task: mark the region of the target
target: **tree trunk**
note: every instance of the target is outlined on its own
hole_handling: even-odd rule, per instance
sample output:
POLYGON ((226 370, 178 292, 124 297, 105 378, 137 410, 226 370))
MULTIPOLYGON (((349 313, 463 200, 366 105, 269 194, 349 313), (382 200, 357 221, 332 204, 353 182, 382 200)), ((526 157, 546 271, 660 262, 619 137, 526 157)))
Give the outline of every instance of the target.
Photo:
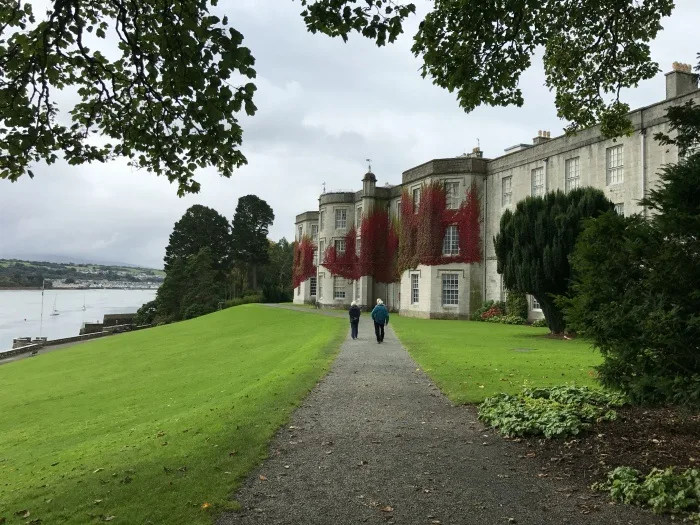
POLYGON ((563 334, 566 328, 566 324, 564 319, 563 312, 556 307, 553 300, 548 295, 543 295, 541 296, 535 296, 535 298, 541 306, 543 312, 550 330, 554 334, 563 334))

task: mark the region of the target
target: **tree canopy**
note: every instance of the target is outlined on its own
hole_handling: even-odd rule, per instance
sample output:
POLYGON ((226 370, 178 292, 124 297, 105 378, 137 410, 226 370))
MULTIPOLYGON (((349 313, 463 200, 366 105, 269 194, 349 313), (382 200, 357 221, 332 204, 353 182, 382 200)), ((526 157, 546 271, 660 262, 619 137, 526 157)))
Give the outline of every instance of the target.
POLYGON ((221 274, 226 273, 231 268, 231 241, 230 228, 227 219, 211 208, 200 205, 192 205, 175 224, 169 240, 164 259, 164 266, 167 273, 176 259, 185 259, 190 256, 196 255, 204 248, 210 248, 208 255, 215 269, 221 274))
POLYGON ((232 252, 234 261, 251 266, 253 279, 252 283, 253 289, 257 288, 256 277, 256 267, 268 262, 268 237, 269 227, 274 220, 274 212, 267 202, 254 195, 246 195, 239 199, 232 222, 232 252))
POLYGON ((556 296, 568 296, 571 272, 569 257, 574 248, 584 218, 593 217, 614 209, 614 204, 606 198, 602 191, 589 187, 574 189, 567 193, 559 191, 548 193, 542 197, 528 197, 518 203, 514 212, 506 210, 501 218, 499 232, 494 239, 498 272, 503 275, 503 284, 510 291, 533 295, 541 306, 549 327, 553 333, 562 333, 567 326, 561 310, 555 303, 556 296))
MULTIPOLYGON (((228 26, 228 17, 211 14, 218 0, 185 0, 167 3, 160 0, 55 0, 46 15, 38 19, 28 0, 9 0, 0 4, 0 177, 14 181, 25 175, 32 176, 31 165, 42 160, 53 164, 60 156, 73 165, 125 156, 133 167, 146 169, 177 183, 179 195, 200 190, 194 177, 196 168, 213 166, 226 178, 247 161, 241 151, 242 130, 237 117, 241 112, 254 115, 254 57, 243 44, 243 34, 228 26), (65 125, 58 115, 57 92, 76 91, 80 99, 70 110, 70 123, 65 125), (115 54, 99 51, 109 40, 118 42, 115 54)), ((435 0, 414 38, 413 53, 424 61, 420 72, 439 86, 456 93, 460 106, 469 112, 480 105, 523 105, 524 99, 518 82, 538 49, 543 48, 546 85, 555 92, 558 115, 570 121, 572 130, 602 121, 604 134, 612 136, 629 131, 628 106, 620 98, 620 90, 654 76, 660 70, 650 55, 649 44, 661 29, 661 20, 673 12, 673 0, 435 0)), ((301 0, 302 16, 309 31, 347 39, 354 31, 382 46, 398 39, 408 18, 416 13, 415 5, 397 0, 301 0)))

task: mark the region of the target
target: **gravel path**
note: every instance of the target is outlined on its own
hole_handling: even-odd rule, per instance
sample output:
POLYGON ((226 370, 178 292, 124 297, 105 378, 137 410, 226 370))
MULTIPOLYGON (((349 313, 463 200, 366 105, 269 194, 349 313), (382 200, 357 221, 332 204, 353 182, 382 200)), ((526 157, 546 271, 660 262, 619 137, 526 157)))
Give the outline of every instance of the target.
POLYGON ((358 340, 347 339, 329 374, 320 382, 273 441, 269 458, 248 479, 234 496, 242 505, 242 512, 223 515, 217 525, 253 524, 336 525, 360 523, 379 524, 458 524, 483 525, 516 523, 533 525, 556 524, 646 524, 667 522, 638 509, 610 504, 583 488, 543 476, 536 459, 526 458, 523 446, 505 441, 476 421, 474 407, 455 407, 418 368, 389 327, 384 344, 377 345, 368 316, 363 316, 358 340))

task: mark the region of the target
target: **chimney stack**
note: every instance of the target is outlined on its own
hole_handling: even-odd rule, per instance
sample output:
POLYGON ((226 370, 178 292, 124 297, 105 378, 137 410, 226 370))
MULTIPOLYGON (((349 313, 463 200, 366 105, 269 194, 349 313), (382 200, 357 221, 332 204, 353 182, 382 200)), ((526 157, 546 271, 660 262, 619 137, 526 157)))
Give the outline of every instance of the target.
POLYGON ((666 100, 670 99, 690 93, 698 89, 698 77, 692 71, 691 65, 677 62, 674 62, 672 71, 666 74, 666 100))
POLYGON ((538 130, 538 134, 537 137, 533 138, 533 145, 538 145, 548 141, 551 140, 551 133, 548 131, 538 130))
POLYGON ((468 159, 469 158, 483 158, 483 153, 480 149, 480 147, 474 147, 471 153, 467 154, 468 159))

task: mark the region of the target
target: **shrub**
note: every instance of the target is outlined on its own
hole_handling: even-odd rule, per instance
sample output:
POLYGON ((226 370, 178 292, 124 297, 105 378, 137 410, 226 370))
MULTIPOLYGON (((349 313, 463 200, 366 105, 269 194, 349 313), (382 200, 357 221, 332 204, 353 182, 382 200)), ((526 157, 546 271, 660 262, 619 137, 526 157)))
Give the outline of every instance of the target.
POLYGON ((488 311, 491 307, 495 306, 499 308, 502 312, 505 311, 505 304, 500 301, 496 301, 491 300, 483 302, 481 307, 474 311, 471 315, 471 319, 477 321, 482 321, 482 314, 488 311))
POLYGON ((157 314, 157 301, 153 300, 143 305, 138 309, 137 314, 135 319, 135 323, 139 326, 149 325, 153 324, 156 318, 157 314))
POLYGON ((533 321, 531 325, 533 327, 540 328, 544 328, 548 327, 548 325, 546 321, 546 319, 538 319, 534 321, 533 321))
POLYGON ((503 324, 518 325, 526 325, 528 321, 524 318, 519 316, 513 315, 502 315, 498 316, 495 316, 483 319, 486 322, 499 323, 503 324))
POLYGON ((593 489, 608 492, 613 499, 620 502, 649 507, 657 514, 696 511, 700 509, 700 469, 688 469, 683 472, 676 472, 673 467, 662 470, 654 468, 648 475, 644 476, 637 470, 629 467, 618 467, 609 473, 605 482, 593 484, 593 489))
POLYGON ((241 304, 259 303, 263 302, 263 296, 258 294, 254 295, 247 295, 243 297, 231 299, 224 303, 224 308, 228 308, 243 305, 241 304))
POLYGON ((524 293, 509 291, 506 298, 505 309, 506 314, 519 317, 526 318, 528 317, 528 302, 524 293))
POLYGON ((625 403, 625 398, 619 394, 584 387, 566 386, 532 389, 526 388, 518 395, 501 394, 486 399, 479 407, 479 419, 487 425, 495 428, 502 434, 508 437, 543 435, 547 438, 570 436, 589 430, 594 422, 614 420, 618 414, 611 408, 621 406, 625 403))
POLYGON ((481 314, 481 320, 487 320, 494 317, 500 317, 504 315, 503 309, 496 305, 493 305, 485 312, 481 314))

